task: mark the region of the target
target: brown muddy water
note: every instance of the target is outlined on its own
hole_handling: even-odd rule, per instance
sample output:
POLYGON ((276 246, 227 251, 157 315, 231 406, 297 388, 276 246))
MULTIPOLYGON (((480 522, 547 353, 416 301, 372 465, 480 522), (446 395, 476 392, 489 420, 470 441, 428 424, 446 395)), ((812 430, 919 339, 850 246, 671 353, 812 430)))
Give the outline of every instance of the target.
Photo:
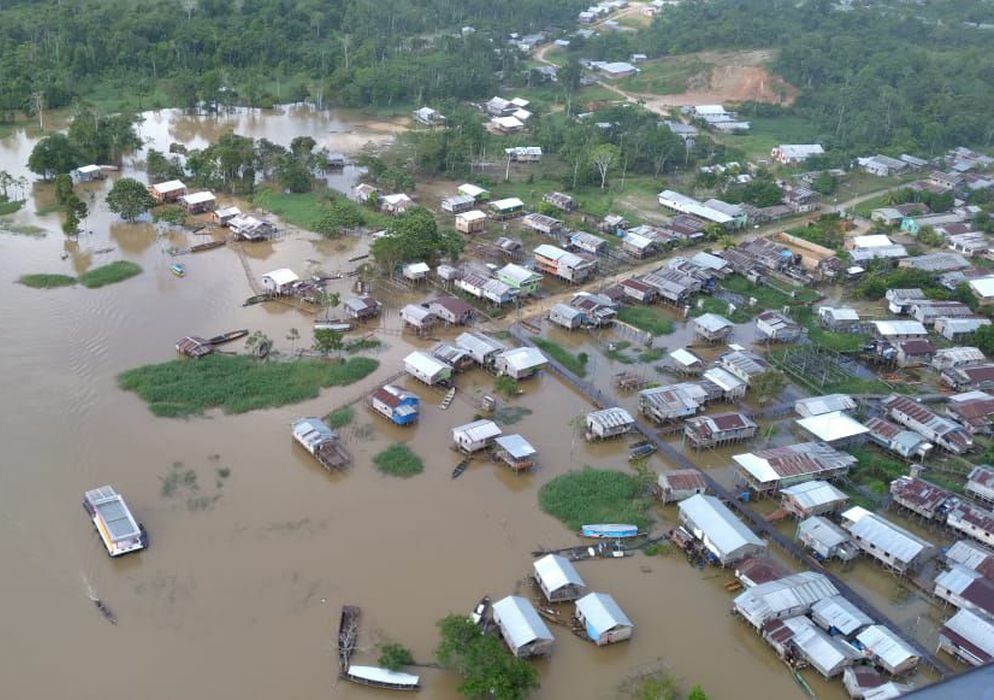
MULTIPOLYGON (((6 400, 0 430, 4 453, 0 490, 5 525, 0 531, 0 615, 7 633, 0 660, 0 696, 7 698, 169 698, 323 697, 360 698, 386 695, 338 682, 333 640, 342 603, 364 609, 358 663, 375 663, 377 642, 394 641, 410 647, 419 661, 429 661, 437 639, 435 622, 449 612, 466 613, 481 596, 526 591, 533 548, 576 545, 577 537, 537 508, 537 488, 556 475, 585 464, 626 470, 624 443, 588 445, 570 424, 590 407, 548 374, 529 382, 513 405, 532 411, 506 430, 524 434, 539 450, 540 468, 521 477, 479 460, 457 481, 449 478, 457 457, 448 447, 451 427, 472 420, 478 395, 492 389, 492 378, 477 372, 461 376, 456 403, 443 413, 432 391, 410 384, 425 400, 421 423, 401 431, 356 406, 356 419, 343 433, 356 458, 348 473, 328 475, 290 439, 289 422, 302 415, 320 415, 360 397, 399 368, 404 354, 427 343, 398 335, 397 309, 412 297, 386 293, 379 371, 365 381, 295 406, 230 416, 217 413, 191 420, 155 419, 137 397, 116 388, 116 373, 133 366, 174 359, 173 344, 185 334, 209 335, 240 326, 265 332, 288 351, 287 332, 296 327, 307 344, 312 317, 281 305, 239 306, 251 292, 240 261, 230 248, 182 258, 188 276, 173 278, 167 249, 197 238, 118 222, 102 207, 109 182, 88 185, 92 212, 78 243, 63 240, 56 215, 36 212, 51 198, 48 187, 37 186, 25 210, 0 222, 0 282, 4 283, 0 386, 6 400), (107 483, 121 491, 152 536, 149 550, 118 560, 109 560, 79 504, 84 490, 107 483), (32 290, 14 282, 28 272, 78 272, 122 257, 140 263, 145 273, 121 284, 99 289, 32 290), (408 443, 426 462, 425 473, 406 480, 382 476, 372 467, 371 457, 394 440, 408 443), (87 599, 93 594, 107 601, 120 624, 109 626, 87 599), (28 224, 48 231, 44 236, 14 235, 28 224)), ((801 698, 803 692, 760 638, 729 613, 728 573, 691 568, 680 555, 649 558, 641 555, 620 561, 596 561, 578 565, 592 589, 612 593, 638 626, 632 641, 600 650, 559 628, 552 658, 537 662, 542 684, 536 698, 613 698, 630 675, 665 668, 690 685, 700 682, 712 698, 801 698)), ((305 133, 336 151, 391 133, 383 124, 369 129, 348 115, 291 110, 216 120, 161 113, 148 115, 141 131, 161 150, 174 140, 201 146, 229 123, 244 134, 286 142, 305 133)), ((253 274, 288 265, 298 272, 347 270, 347 258, 366 251, 367 241, 327 242, 293 229, 282 240, 246 249, 253 274)), ((21 133, 0 142, 0 168, 20 175, 33 143, 21 133)), ((422 698, 454 698, 457 680, 449 673, 425 669, 422 698)), ((843 697, 841 686, 804 673, 821 698, 843 697)), ((660 528, 673 519, 673 510, 659 510, 660 528)), ((131 175, 139 153, 123 169, 131 175)))

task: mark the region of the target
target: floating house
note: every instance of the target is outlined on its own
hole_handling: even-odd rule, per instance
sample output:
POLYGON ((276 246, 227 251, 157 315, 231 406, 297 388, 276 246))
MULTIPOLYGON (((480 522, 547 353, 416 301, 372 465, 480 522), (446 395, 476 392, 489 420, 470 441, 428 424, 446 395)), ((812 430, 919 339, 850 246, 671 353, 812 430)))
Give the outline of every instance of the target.
POLYGON ((632 431, 635 426, 635 420, 628 411, 620 407, 611 407, 586 414, 586 440, 596 440, 613 438, 622 436, 632 431))
POLYGON ((508 596, 494 603, 492 607, 494 621, 496 622, 503 638, 511 651, 517 657, 527 657, 545 654, 551 652, 555 640, 551 632, 539 616, 531 602, 521 596, 508 596))
POLYGON ((726 341, 731 335, 734 329, 734 325, 729 321, 720 315, 711 313, 706 313, 694 319, 692 323, 695 337, 707 343, 717 343, 726 341))
POLYGON ((841 514, 843 527, 848 531, 854 542, 861 550, 887 567, 899 573, 903 573, 915 569, 935 554, 935 547, 930 543, 882 517, 859 506, 855 506, 841 514))
POLYGON ((856 461, 851 455, 841 452, 823 443, 809 442, 761 450, 733 456, 738 471, 752 490, 758 493, 769 493, 777 491, 784 487, 814 479, 826 480, 845 475, 856 461))
POLYGON ((485 368, 492 367, 498 354, 507 349, 506 345, 491 337, 480 333, 466 332, 459 335, 455 340, 456 345, 466 350, 477 364, 485 368))
POLYGON ((455 297, 447 296, 442 296, 428 302, 428 308, 433 314, 444 322, 451 325, 464 325, 472 321, 473 315, 473 308, 466 302, 455 297))
POLYGON ((698 540, 717 562, 724 566, 731 564, 745 557, 766 552, 766 544, 751 530, 736 517, 729 508, 716 497, 698 494, 681 501, 678 505, 680 522, 694 538, 698 540))
POLYGON ((758 430, 757 424, 745 414, 737 412, 728 412, 689 418, 684 422, 684 437, 697 449, 709 449, 750 439, 755 436, 758 430))
POLYGON ((634 625, 617 604, 613 597, 605 593, 590 593, 576 601, 576 618, 583 627, 588 638, 599 646, 626 640, 631 637, 634 625))
POLYGON ((891 675, 901 675, 912 670, 919 664, 920 656, 894 632, 887 627, 877 624, 868 627, 857 635, 857 639, 869 657, 891 675))
POLYGON ((455 221, 455 227, 457 231, 466 234, 472 234, 479 233, 485 230, 487 215, 482 211, 474 209, 457 214, 455 221))
POLYGON ((845 561, 853 560, 858 555, 859 551, 857 547, 853 545, 847 532, 824 517, 820 516, 810 516, 798 524, 797 537, 800 543, 813 552, 819 558, 823 560, 835 558, 845 561))
POLYGON ((550 602, 559 602, 575 600, 586 593, 586 584, 571 562, 563 556, 556 554, 547 554, 533 563, 533 577, 546 599, 550 602))
POLYGON ((323 422, 320 418, 312 417, 298 419, 293 423, 292 432, 294 439, 308 451, 324 468, 330 471, 343 468, 351 462, 351 457, 339 438, 338 434, 323 422))
POLYGON ((524 379, 532 376, 548 364, 548 360, 542 352, 536 348, 528 346, 524 346, 504 351, 498 354, 494 361, 494 367, 499 374, 508 376, 517 380, 524 379))
POLYGON ((198 214, 214 210, 217 204, 216 196, 211 191, 200 191, 202 192, 191 193, 183 195, 178 200, 181 207, 190 214, 198 214))
POLYGON ((155 201, 159 204, 176 202, 181 197, 187 193, 187 187, 181 180, 171 180, 170 181, 149 185, 148 190, 155 201))
POLYGON ((681 501, 697 494, 705 494, 707 490, 707 483, 702 473, 696 469, 682 469, 678 470, 665 471, 659 474, 656 487, 654 493, 664 504, 681 501))
POLYGON ((420 400, 417 395, 396 385, 386 384, 375 390, 368 398, 368 405, 375 412, 386 418, 396 425, 411 425, 417 422, 419 414, 420 400))
POLYGON ((291 292, 300 279, 297 274, 287 268, 281 268, 265 274, 261 278, 262 285, 265 290, 272 294, 286 294, 291 292))
POLYGON ((137 522, 122 497, 110 486, 104 486, 85 492, 83 504, 93 523, 109 555, 115 557, 147 548, 148 540, 143 527, 137 522))
POLYGON ((361 321, 373 318, 379 315, 382 309, 382 303, 370 296, 363 295, 346 299, 342 304, 348 317, 361 321))
POLYGON ((473 453, 490 447, 496 438, 502 435, 502 429, 493 421, 484 419, 475 421, 452 429, 453 442, 458 449, 466 453, 473 453))
POLYGON ((782 507, 790 513, 799 518, 805 518, 815 515, 820 515, 837 511, 844 506, 848 499, 846 494, 826 481, 818 480, 813 480, 785 488, 780 491, 782 507))
POLYGON ((535 464, 536 449, 522 436, 518 434, 497 437, 494 441, 494 457, 505 464, 516 472, 525 471, 533 468, 535 464))
POLYGON ((733 611, 739 614, 758 631, 768 622, 807 614, 816 602, 838 595, 838 591, 834 584, 824 575, 816 572, 806 571, 755 586, 738 595, 733 602, 733 611))
POLYGON ((414 351, 404 358, 404 369, 409 375, 430 386, 448 383, 451 379, 453 368, 430 354, 420 351, 414 351))

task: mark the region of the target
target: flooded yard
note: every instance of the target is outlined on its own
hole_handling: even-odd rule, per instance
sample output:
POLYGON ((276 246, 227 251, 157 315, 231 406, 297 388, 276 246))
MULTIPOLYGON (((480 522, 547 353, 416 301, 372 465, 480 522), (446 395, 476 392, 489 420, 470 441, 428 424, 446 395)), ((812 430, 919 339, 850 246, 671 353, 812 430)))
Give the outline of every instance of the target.
MULTIPOLYGON (((449 448, 452 427, 474 420, 481 395, 494 391, 494 378, 478 369, 459 376, 456 399, 447 411, 437 406, 443 395, 407 379, 397 380, 424 400, 419 424, 401 429, 370 413, 360 399, 401 368, 404 355, 433 342, 400 333, 399 308, 427 294, 375 289, 387 308, 365 331, 384 344, 372 352, 381 369, 357 384, 323 391, 318 399, 283 408, 181 420, 155 418, 139 398, 118 388, 115 375, 130 367, 173 359, 176 339, 240 328, 263 331, 285 352, 310 344, 313 316, 279 304, 240 306, 252 294, 241 259, 230 247, 184 257, 185 279, 169 274, 170 248, 188 246, 196 236, 118 221, 102 204, 111 180, 82 187, 92 211, 78 242, 65 239, 50 205, 50 186, 37 185, 23 211, 0 220, 0 283, 4 284, 5 343, 0 344, 0 384, 7 401, 0 437, 5 449, 0 485, 3 511, 0 615, 15 639, 0 656, 0 685, 6 697, 65 697, 98 692, 103 699, 143 698, 378 697, 378 692, 338 682, 334 640, 341 604, 357 604, 364 610, 357 663, 375 663, 378 642, 397 642, 410 648, 418 662, 431 662, 440 617, 469 611, 482 595, 528 594, 533 549, 577 545, 576 536, 538 508, 537 490, 555 476, 586 465, 627 471, 627 441, 587 444, 575 421, 592 407, 549 373, 522 382, 523 395, 499 401, 505 433, 519 432, 538 449, 538 469, 523 476, 480 458, 457 480, 450 475, 460 456, 449 448), (84 491, 107 483, 123 494, 152 537, 148 552, 110 561, 79 505, 84 491), (328 474, 290 438, 290 421, 354 403, 356 417, 341 431, 355 464, 345 473, 328 474), (35 290, 16 283, 21 274, 44 271, 74 274, 119 258, 138 262, 145 272, 119 285, 98 289, 35 290), (373 456, 395 442, 405 443, 426 463, 424 472, 407 480, 384 475, 373 467, 373 456), (108 602, 120 624, 107 625, 87 598, 93 594, 108 602), (14 235, 10 225, 39 227, 46 235, 14 235)), ((611 593, 637 625, 632 641, 601 650, 556 627, 557 649, 538 664, 541 685, 536 698, 614 698, 626 677, 665 668, 690 685, 701 683, 711 698, 799 699, 803 692, 770 648, 730 611, 729 572, 692 568, 679 553, 650 557, 579 563, 590 589, 611 593)), ((384 143, 398 128, 392 123, 363 124, 353 115, 290 109, 272 114, 245 111, 228 118, 199 118, 168 112, 147 115, 140 133, 161 151, 173 141, 201 147, 226 128, 284 143, 306 133, 331 150, 353 153, 368 141, 384 143)), ((368 252, 368 238, 328 241, 289 227, 278 241, 244 246, 245 262, 254 276, 285 266, 304 274, 346 272, 349 258, 368 252)), ((590 356, 589 379, 610 392, 613 374, 625 369, 664 382, 667 376, 640 362, 625 365, 604 353, 613 336, 546 329, 549 339, 590 356)), ((846 576, 929 640, 937 619, 917 597, 909 602, 892 595, 889 577, 866 561, 846 576)), ((33 142, 19 132, 0 142, 0 168, 21 175, 33 142)), ((728 482, 730 456, 761 441, 709 452, 685 451, 691 460, 728 482)), ((453 674, 423 668, 423 698, 455 698, 458 681, 453 674)), ((820 698, 843 698, 840 682, 824 683, 809 670, 804 675, 820 698)), ((654 341, 653 348, 677 349, 690 339, 676 311, 677 331, 654 341)), ((674 524, 675 510, 653 506, 657 532, 674 524)), ((735 342, 752 342, 751 324, 737 328, 735 342)), ((674 467, 657 454, 648 463, 655 471, 674 467)), ((123 174, 135 174, 140 152, 124 163, 123 174)), ((331 282, 330 291, 349 293, 349 279, 331 282)), ((357 174, 347 170, 333 186, 346 187, 357 174)), ((780 429, 768 440, 791 441, 791 433, 780 429)), ((458 332, 447 328, 435 336, 449 340, 458 332)), ((620 403, 635 412, 634 393, 620 403)))

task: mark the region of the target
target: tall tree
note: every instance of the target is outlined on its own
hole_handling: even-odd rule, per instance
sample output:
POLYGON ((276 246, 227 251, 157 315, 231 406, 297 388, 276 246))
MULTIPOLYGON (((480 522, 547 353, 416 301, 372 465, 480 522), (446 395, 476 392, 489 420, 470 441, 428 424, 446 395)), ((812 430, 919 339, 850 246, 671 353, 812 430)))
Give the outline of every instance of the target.
POLYGON ((607 176, 610 169, 617 164, 620 158, 620 150, 618 146, 608 143, 604 143, 594 147, 589 156, 590 161, 600 176, 600 188, 603 189, 606 185, 607 176))
POLYGON ((154 206, 155 201, 144 184, 132 178, 123 177, 117 180, 108 194, 106 200, 109 209, 114 213, 118 214, 127 221, 134 221, 154 206))

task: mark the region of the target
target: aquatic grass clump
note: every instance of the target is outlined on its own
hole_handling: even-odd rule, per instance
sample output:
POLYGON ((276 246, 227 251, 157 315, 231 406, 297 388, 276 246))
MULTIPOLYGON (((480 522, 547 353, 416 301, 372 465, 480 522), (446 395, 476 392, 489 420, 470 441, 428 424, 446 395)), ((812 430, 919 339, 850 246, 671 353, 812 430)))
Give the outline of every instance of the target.
POLYGON ((77 278, 68 275, 41 273, 22 275, 18 281, 22 284, 32 288, 43 289, 47 289, 71 286, 77 283, 77 278))
POLYGON ((672 333, 675 328, 674 322, 660 311, 651 307, 640 307, 630 306, 619 309, 617 317, 621 321, 653 335, 666 335, 672 333))
POLYGON ((351 423, 355 414, 354 409, 350 406, 343 406, 332 411, 324 418, 324 422, 333 429, 340 429, 351 423))
POLYGON ((560 475, 541 487, 538 495, 540 507, 544 512, 557 518, 573 530, 579 530, 583 524, 611 523, 635 524, 642 530, 649 526, 650 519, 647 513, 648 504, 635 478, 623 472, 586 468, 560 475))
POLYGON ((378 361, 363 357, 333 362, 313 360, 301 360, 290 362, 262 362, 250 357, 215 354, 197 360, 179 360, 142 366, 123 372, 118 378, 121 389, 135 392, 148 403, 151 412, 158 417, 185 417, 200 414, 209 409, 220 408, 226 413, 233 414, 286 405, 318 397, 321 388, 349 385, 366 377, 379 367, 378 361))
POLYGON ((116 261, 111 263, 91 269, 80 276, 79 281, 83 286, 92 289, 120 282, 142 273, 142 268, 135 263, 128 261, 116 261))
POLYGON ((558 362, 571 372, 580 377, 586 376, 586 366, 588 359, 587 353, 581 352, 575 355, 556 342, 544 338, 536 337, 531 341, 553 359, 558 362))
POLYGON ((422 460, 404 444, 397 443, 389 447, 375 456, 373 460, 378 470, 385 474, 405 478, 410 477, 422 472, 424 467, 422 460))

